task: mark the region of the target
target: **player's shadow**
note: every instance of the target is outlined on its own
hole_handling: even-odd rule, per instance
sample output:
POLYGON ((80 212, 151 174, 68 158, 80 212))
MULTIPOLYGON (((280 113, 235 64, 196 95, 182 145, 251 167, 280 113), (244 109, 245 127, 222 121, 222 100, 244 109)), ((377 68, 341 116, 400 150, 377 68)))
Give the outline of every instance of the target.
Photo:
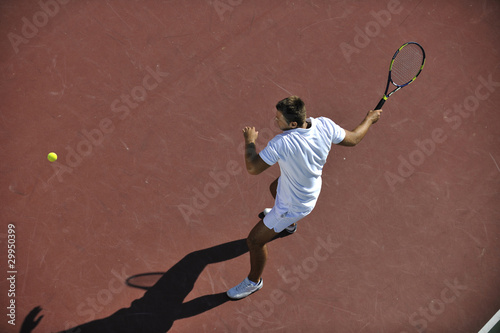
MULTIPOLYGON (((216 307, 230 300, 225 292, 202 296, 184 303, 184 299, 192 290, 197 279, 205 267, 210 264, 226 261, 240 256, 248 251, 245 238, 200 250, 188 254, 165 273, 161 277, 154 285, 148 288, 143 297, 132 302, 130 307, 121 309, 108 317, 83 324, 62 332, 73 333, 109 333, 113 332, 128 333, 165 333, 171 328, 175 320, 194 316, 216 307)), ((21 329, 22 333, 31 332, 41 318, 35 322, 35 318, 42 309, 37 307, 27 316, 23 324, 26 329, 21 329)), ((287 237, 286 231, 275 238, 287 237)))

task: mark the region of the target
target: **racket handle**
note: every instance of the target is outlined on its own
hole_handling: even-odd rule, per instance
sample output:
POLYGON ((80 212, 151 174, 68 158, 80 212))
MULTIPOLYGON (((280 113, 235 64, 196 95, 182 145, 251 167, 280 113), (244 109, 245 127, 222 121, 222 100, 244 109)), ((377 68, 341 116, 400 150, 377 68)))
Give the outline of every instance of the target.
POLYGON ((385 98, 382 98, 377 105, 373 110, 377 110, 381 109, 384 104, 386 100, 385 98))

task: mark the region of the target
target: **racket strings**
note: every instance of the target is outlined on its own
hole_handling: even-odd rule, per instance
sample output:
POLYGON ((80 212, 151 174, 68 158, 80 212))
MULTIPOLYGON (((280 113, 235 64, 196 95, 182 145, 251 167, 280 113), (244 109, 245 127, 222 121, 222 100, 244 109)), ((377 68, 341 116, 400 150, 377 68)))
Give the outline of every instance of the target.
POLYGON ((410 82, 416 77, 420 70, 423 63, 424 55, 421 49, 418 45, 412 44, 408 44, 402 48, 396 56, 393 63, 391 73, 391 79, 395 85, 404 85, 410 82))

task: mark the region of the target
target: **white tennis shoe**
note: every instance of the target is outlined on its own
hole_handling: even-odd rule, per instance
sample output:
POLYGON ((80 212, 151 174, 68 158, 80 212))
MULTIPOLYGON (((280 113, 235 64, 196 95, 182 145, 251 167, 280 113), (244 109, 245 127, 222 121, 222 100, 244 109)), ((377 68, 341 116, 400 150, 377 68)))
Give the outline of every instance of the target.
POLYGON ((284 229, 289 233, 292 234, 296 232, 297 230, 297 224, 295 223, 291 225, 284 229))
POLYGON ((260 212, 258 216, 260 219, 264 219, 264 217, 273 209, 269 208, 265 208, 261 213, 260 212))
POLYGON ((232 288, 227 291, 227 296, 232 299, 242 299, 259 290, 263 287, 263 279, 261 278, 259 282, 260 283, 255 284, 248 279, 248 277, 246 277, 240 284, 232 288))

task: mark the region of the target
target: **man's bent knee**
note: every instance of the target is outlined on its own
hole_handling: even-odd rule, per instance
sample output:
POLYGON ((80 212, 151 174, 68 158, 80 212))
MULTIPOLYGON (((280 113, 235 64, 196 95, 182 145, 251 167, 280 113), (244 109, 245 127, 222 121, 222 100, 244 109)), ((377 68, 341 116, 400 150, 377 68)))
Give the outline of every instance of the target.
POLYGON ((251 234, 247 237, 246 242, 249 249, 260 247, 263 247, 267 242, 260 239, 254 235, 251 234))
POLYGON ((262 247, 271 240, 272 240, 277 233, 276 233, 265 225, 262 220, 252 229, 252 230, 248 236, 246 242, 249 249, 258 247, 262 247))

